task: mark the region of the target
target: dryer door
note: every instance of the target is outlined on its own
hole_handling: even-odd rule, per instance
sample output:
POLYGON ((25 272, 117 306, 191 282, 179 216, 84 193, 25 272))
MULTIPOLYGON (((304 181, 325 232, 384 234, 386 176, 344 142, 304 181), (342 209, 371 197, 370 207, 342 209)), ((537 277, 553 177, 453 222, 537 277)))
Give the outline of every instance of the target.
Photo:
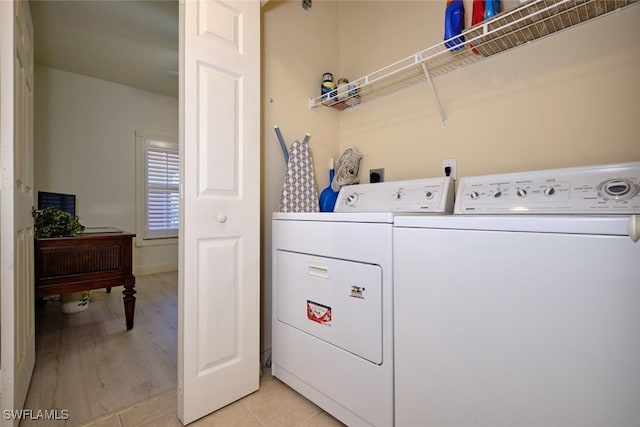
POLYGON ((276 253, 275 309, 277 320, 291 326, 376 364, 382 364, 382 268, 377 265, 279 250, 276 253))

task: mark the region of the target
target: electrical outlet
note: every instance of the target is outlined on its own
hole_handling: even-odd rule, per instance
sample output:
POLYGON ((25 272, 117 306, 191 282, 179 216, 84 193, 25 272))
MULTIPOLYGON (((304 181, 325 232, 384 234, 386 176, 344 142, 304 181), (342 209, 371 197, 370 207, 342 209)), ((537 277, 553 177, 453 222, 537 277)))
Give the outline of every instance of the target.
POLYGON ((370 183, 384 182, 384 168, 379 168, 377 169, 370 169, 370 183))
POLYGON ((442 175, 445 176, 449 176, 453 178, 453 179, 457 179, 457 164, 456 159, 446 159, 442 161, 442 175))

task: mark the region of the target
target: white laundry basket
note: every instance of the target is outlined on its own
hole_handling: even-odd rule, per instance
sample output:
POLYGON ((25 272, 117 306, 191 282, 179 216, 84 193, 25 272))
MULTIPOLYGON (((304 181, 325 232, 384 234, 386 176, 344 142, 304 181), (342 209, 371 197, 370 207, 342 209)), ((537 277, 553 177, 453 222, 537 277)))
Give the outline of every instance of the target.
POLYGON ((76 313, 84 311, 89 307, 90 291, 84 291, 82 292, 77 292, 61 295, 62 309, 63 313, 68 314, 76 313))

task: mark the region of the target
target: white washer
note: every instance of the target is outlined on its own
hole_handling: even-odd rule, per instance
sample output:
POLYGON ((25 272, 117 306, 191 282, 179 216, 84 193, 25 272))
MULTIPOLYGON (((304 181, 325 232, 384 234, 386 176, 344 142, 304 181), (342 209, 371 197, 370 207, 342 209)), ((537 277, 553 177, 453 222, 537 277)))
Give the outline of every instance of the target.
POLYGON ((640 238, 640 162, 466 178, 459 182, 454 215, 447 217, 397 217, 394 239, 395 386, 396 426, 438 426, 625 427, 640 426, 640 245, 631 240, 640 238))
POLYGON ((420 212, 451 213, 453 208, 453 181, 449 178, 432 179, 357 185, 341 188, 334 213, 273 213, 273 320, 272 371, 273 375, 349 426, 393 426, 393 329, 392 242, 394 217, 401 212, 420 212))

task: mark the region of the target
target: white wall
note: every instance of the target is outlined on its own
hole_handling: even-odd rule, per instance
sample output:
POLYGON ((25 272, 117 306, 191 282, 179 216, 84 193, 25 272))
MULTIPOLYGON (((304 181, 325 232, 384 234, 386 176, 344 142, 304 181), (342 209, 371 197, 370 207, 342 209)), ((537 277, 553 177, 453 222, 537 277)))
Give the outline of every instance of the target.
MULTIPOLYGON (((413 179, 440 175, 442 159, 457 158, 458 177, 476 175, 640 160, 640 79, 640 5, 624 10, 493 57, 433 80, 448 118, 448 127, 443 129, 436 105, 426 82, 343 113, 339 118, 341 151, 355 145, 365 154, 361 164, 361 179, 368 183, 368 169, 384 167, 387 180, 413 179)), ((348 78, 358 78, 442 41, 445 1, 364 2, 340 1, 340 71, 348 78)), ((470 20, 472 3, 465 0, 466 16, 470 20)))
MULTIPOLYGON (((178 138, 178 100, 105 81, 46 67, 36 66, 35 71, 34 173, 36 190, 77 194, 77 214, 84 226, 112 226, 135 233, 135 129, 178 138)), ((177 270, 177 244, 147 247, 135 247, 133 255, 134 275, 177 270)))

